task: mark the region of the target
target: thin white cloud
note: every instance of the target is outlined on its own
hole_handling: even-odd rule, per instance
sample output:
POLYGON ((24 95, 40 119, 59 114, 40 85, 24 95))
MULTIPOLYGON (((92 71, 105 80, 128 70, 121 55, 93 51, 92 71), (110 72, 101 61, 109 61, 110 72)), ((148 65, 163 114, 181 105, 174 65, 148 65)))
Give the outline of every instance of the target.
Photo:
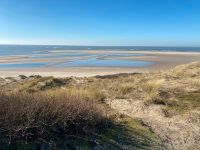
POLYGON ((72 39, 68 39, 64 40, 63 39, 59 40, 58 39, 54 40, 53 39, 49 40, 40 39, 36 40, 32 40, 16 39, 10 39, 0 38, 0 44, 21 44, 45 45, 88 45, 111 46, 192 46, 200 46, 198 41, 182 41, 164 40, 156 41, 152 40, 142 39, 131 39, 133 40, 127 39, 116 39, 110 40, 112 39, 96 40, 98 39, 88 40, 90 39, 81 40, 75 39, 77 40, 72 39))

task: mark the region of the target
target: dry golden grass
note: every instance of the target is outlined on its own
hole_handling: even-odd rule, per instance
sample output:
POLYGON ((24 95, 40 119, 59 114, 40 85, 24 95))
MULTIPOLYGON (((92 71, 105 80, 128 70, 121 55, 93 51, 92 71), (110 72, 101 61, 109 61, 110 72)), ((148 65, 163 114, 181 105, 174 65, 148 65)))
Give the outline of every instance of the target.
POLYGON ((166 75, 167 75, 174 78, 183 78, 181 79, 186 78, 195 77, 199 75, 200 73, 200 63, 198 62, 193 62, 193 63, 181 65, 176 67, 175 68, 170 70, 171 71, 167 71, 166 75))
POLYGON ((142 90, 143 88, 144 95, 144 99, 148 100, 152 100, 156 99, 159 95, 159 91, 161 87, 161 85, 164 83, 164 79, 159 80, 159 79, 157 80, 151 80, 141 84, 142 90))
POLYGON ((192 87, 195 88, 199 88, 200 86, 200 78, 190 78, 192 79, 188 79, 189 84, 191 87, 192 89, 192 87))
POLYGON ((73 78, 57 79, 52 77, 25 78, 23 82, 9 85, 4 88, 6 91, 0 93, 0 134, 10 143, 16 139, 22 139, 27 141, 40 138, 45 138, 51 134, 68 135, 79 135, 84 134, 89 130, 97 130, 105 126, 108 119, 104 105, 101 103, 106 99, 116 100, 117 99, 122 99, 139 100, 149 105, 153 104, 165 106, 166 116, 170 114, 180 114, 196 110, 196 111, 200 111, 200 62, 193 63, 179 66, 171 70, 155 73, 133 74, 98 77, 82 78, 73 78))

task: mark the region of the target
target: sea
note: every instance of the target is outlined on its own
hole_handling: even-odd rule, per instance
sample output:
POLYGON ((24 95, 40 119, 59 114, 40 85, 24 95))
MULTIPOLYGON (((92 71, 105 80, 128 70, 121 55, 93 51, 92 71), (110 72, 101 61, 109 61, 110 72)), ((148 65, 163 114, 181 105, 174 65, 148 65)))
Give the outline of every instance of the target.
MULTIPOLYGON (((123 51, 157 51, 190 52, 200 52, 200 47, 169 47, 147 46, 75 46, 53 45, 0 45, 0 65, 0 69, 6 69, 29 68, 33 68, 54 67, 58 67, 62 68, 71 67, 138 67, 150 65, 153 63, 151 62, 134 60, 124 59, 118 59, 121 58, 133 55, 141 55, 139 54, 131 54, 123 53, 123 51), (97 54, 81 53, 80 50, 93 50, 102 51, 100 50, 108 51, 112 50, 113 51, 120 51, 120 53, 104 54, 97 54), (49 58, 49 61, 33 61, 35 62, 27 61, 20 61, 20 57, 25 56, 30 58, 39 59, 49 58), (13 61, 7 62, 1 60, 7 57, 14 57, 19 56, 18 61, 13 61), (63 61, 58 63, 58 61, 55 62, 54 59, 58 60, 65 57, 72 57, 71 61, 63 61), (74 53, 68 52, 72 50, 74 51, 74 53), (76 52, 77 49, 80 52, 76 52), (83 56, 86 59, 82 59, 83 56), (53 51, 53 53, 49 52, 53 51), (59 51, 62 50, 62 52, 59 51)), ((143 55, 145 54, 140 54, 143 55)))
POLYGON ((0 56, 5 55, 20 55, 36 53, 38 51, 44 51, 44 52, 48 50, 88 50, 120 50, 137 51, 168 51, 187 52, 200 52, 200 47, 168 47, 150 46, 72 46, 54 45, 0 45, 0 56))

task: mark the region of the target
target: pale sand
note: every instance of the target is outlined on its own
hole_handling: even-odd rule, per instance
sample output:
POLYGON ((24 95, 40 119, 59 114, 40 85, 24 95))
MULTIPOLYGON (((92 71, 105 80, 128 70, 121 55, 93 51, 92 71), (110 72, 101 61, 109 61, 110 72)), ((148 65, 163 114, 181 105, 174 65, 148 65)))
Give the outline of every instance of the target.
MULTIPOLYGON (((0 77, 14 77, 20 75, 27 75, 25 76, 34 75, 48 76, 63 77, 67 77, 71 76, 84 77, 99 75, 105 75, 121 73, 132 73, 137 72, 141 73, 146 72, 153 72, 172 68, 178 65, 183 64, 184 64, 196 61, 200 61, 200 53, 196 52, 167 52, 145 51, 95 51, 90 50, 90 51, 85 50, 87 51, 76 51, 76 53, 91 53, 96 54, 101 53, 106 54, 119 53, 142 54, 146 54, 143 56, 134 56, 120 57, 116 57, 114 58, 129 59, 137 60, 150 61, 154 63, 154 64, 148 66, 142 67, 81 67, 59 68, 49 67, 34 69, 18 69, 14 70, 14 69, 10 70, 8 69, 0 70, 0 77)), ((63 61, 70 60, 70 58, 50 59, 26 59, 26 56, 22 56, 24 57, 19 60, 15 56, 13 60, 12 57, 8 58, 4 57, 0 58, 0 62, 38 62, 50 60, 56 62, 54 63, 59 63, 63 61)), ((61 50, 59 52, 61 53, 66 52, 61 50)), ((75 51, 66 51, 68 52, 73 52, 75 51)), ((49 52, 53 53, 53 50, 49 52)), ((83 58, 84 60, 84 57, 80 57, 83 58)))

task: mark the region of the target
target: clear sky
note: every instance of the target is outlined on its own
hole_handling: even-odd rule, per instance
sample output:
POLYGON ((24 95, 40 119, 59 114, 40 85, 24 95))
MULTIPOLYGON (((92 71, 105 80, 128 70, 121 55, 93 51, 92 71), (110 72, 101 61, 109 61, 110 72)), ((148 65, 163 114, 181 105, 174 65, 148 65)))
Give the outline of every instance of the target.
POLYGON ((200 0, 0 0, 0 44, 54 44, 77 45, 99 45, 144 46, 200 46, 200 0))

